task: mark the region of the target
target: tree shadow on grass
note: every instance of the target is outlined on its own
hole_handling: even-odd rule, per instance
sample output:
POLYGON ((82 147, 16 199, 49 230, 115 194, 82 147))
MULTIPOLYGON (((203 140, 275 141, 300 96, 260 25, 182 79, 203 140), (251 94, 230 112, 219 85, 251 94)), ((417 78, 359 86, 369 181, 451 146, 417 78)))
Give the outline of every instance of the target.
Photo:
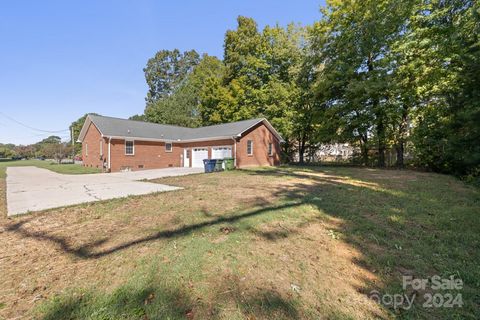
POLYGON ((292 207, 298 206, 299 202, 292 202, 277 206, 270 206, 232 215, 217 217, 200 223, 188 225, 177 228, 169 229, 158 232, 151 235, 131 240, 101 251, 92 251, 109 240, 105 238, 84 244, 78 247, 74 247, 67 242, 65 238, 56 236, 43 232, 33 231, 23 227, 28 220, 21 221, 14 224, 9 225, 4 229, 8 232, 14 232, 24 237, 44 241, 51 242, 59 246, 65 252, 73 255, 79 258, 86 259, 99 258, 130 247, 162 239, 167 239, 187 235, 194 231, 207 227, 224 224, 232 224, 247 218, 253 217, 292 207))
POLYGON ((160 285, 152 278, 149 282, 131 283, 121 286, 110 293, 93 291, 69 293, 58 296, 46 302, 37 309, 38 316, 43 320, 80 319, 207 319, 223 319, 234 313, 242 318, 270 319, 274 320, 283 319, 300 319, 296 303, 282 297, 276 292, 260 289, 255 292, 246 293, 240 290, 238 283, 229 283, 230 287, 226 295, 220 287, 216 288, 217 292, 207 302, 203 298, 195 298, 195 294, 187 289, 182 289, 171 283, 160 285), (227 314, 222 314, 222 308, 226 305, 232 307, 227 314))
POLYGON ((243 281, 237 275, 229 273, 220 277, 222 281, 212 282, 213 287, 209 289, 211 293, 208 298, 198 309, 198 319, 221 319, 236 318, 243 319, 270 319, 274 320, 285 319, 303 319, 300 302, 293 296, 283 295, 274 290, 263 287, 262 284, 257 282, 253 287, 251 283, 243 281))
MULTIPOLYGON (((423 277, 435 274, 448 275, 453 270, 459 273, 469 289, 464 296, 466 307, 458 314, 468 316, 478 313, 478 305, 474 302, 476 290, 478 296, 478 263, 480 259, 477 251, 468 249, 472 243, 478 243, 478 220, 473 219, 471 224, 462 225, 463 232, 454 232, 455 227, 448 213, 450 203, 437 198, 432 190, 422 199, 426 202, 417 208, 417 198, 407 192, 395 192, 395 184, 388 184, 385 179, 378 180, 374 177, 357 177, 365 183, 353 183, 348 179, 347 172, 332 177, 305 173, 299 168, 293 172, 289 170, 248 170, 246 174, 294 179, 292 183, 278 186, 274 191, 274 195, 286 203, 278 206, 265 205, 260 208, 245 212, 229 214, 221 217, 205 214, 205 221, 198 223, 160 231, 151 235, 124 242, 107 249, 97 250, 107 239, 102 239, 76 247, 69 244, 64 238, 45 233, 31 231, 20 222, 7 227, 5 231, 18 233, 22 236, 55 243, 68 253, 83 259, 99 258, 130 247, 158 240, 186 236, 192 232, 216 225, 240 223, 243 219, 269 214, 304 205, 311 205, 329 217, 341 219, 342 223, 337 226, 335 231, 342 235, 341 240, 358 250, 363 255, 351 261, 364 269, 375 272, 381 276, 382 283, 373 284, 365 283, 364 287, 358 288, 358 292, 368 292, 372 289, 386 290, 393 288, 397 291, 401 283, 401 275, 407 272, 412 276, 423 277), (440 250, 448 250, 457 254, 446 255, 440 250), (438 206, 444 206, 443 212, 438 210, 438 206)), ((283 306, 281 298, 273 298, 274 293, 264 292, 254 298, 245 300, 247 305, 254 306, 259 304, 272 307, 282 313, 290 314, 289 304, 283 306)), ((279 234, 265 234, 266 239, 276 241, 289 235, 283 231, 279 234)), ((325 216, 319 215, 315 218, 321 221, 325 216)), ((308 169, 315 174, 320 170, 308 169)))
POLYGON ((299 313, 297 309, 297 304, 290 300, 287 300, 282 297, 276 292, 270 290, 262 292, 252 297, 248 297, 241 301, 240 305, 244 314, 253 318, 272 319, 300 319, 299 313))
POLYGON ((185 319, 192 309, 193 303, 189 296, 183 291, 171 286, 160 286, 152 284, 139 285, 127 285, 118 288, 111 293, 100 293, 97 291, 91 291, 80 293, 73 293, 57 296, 40 307, 38 312, 43 320, 74 319, 185 319))
POLYGON ((480 289, 478 265, 480 261, 479 251, 472 248, 472 244, 480 243, 480 230, 478 222, 479 207, 475 210, 479 197, 472 196, 468 197, 463 193, 444 194, 449 188, 444 177, 425 176, 430 185, 426 185, 420 180, 410 179, 408 173, 377 170, 359 173, 347 168, 341 174, 333 171, 325 173, 323 169, 307 168, 304 173, 300 167, 296 170, 278 168, 271 170, 248 170, 248 174, 258 176, 294 178, 294 182, 278 188, 274 194, 286 201, 299 201, 303 204, 312 206, 324 214, 313 218, 320 221, 330 218, 340 219, 340 223, 335 225, 335 232, 341 234, 341 240, 359 251, 361 255, 351 261, 363 269, 378 274, 381 281, 376 283, 366 283, 357 291, 369 294, 373 289, 384 293, 413 294, 411 290, 402 290, 402 276, 406 275, 418 278, 427 278, 437 274, 446 279, 453 274, 462 279, 465 285, 461 292, 464 304, 463 308, 449 309, 444 308, 426 309, 422 307, 423 300, 417 299, 415 308, 410 310, 386 308, 401 317, 435 318, 448 315, 463 318, 472 318, 480 312, 480 307, 476 301, 480 289), (403 178, 409 179, 408 184, 403 186, 403 178), (390 174, 395 174, 395 179, 388 179, 390 174))

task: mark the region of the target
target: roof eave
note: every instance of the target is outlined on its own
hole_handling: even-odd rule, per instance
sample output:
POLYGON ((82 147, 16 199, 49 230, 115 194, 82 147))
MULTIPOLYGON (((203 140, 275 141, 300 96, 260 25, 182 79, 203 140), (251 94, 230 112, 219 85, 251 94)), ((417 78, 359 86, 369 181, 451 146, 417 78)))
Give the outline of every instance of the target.
POLYGON ((125 140, 129 140, 127 139, 138 141, 149 141, 158 142, 179 143, 186 143, 197 142, 217 140, 223 140, 235 138, 231 136, 226 136, 210 137, 206 138, 190 139, 180 140, 182 139, 167 139, 149 138, 141 137, 125 136, 105 135, 106 138, 125 140))

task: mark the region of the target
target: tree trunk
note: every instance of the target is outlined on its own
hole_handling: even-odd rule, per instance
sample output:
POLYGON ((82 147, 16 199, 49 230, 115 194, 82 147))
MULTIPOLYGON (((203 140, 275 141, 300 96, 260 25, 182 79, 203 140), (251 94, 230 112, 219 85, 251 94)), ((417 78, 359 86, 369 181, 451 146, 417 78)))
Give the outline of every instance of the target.
POLYGON ((383 121, 383 118, 380 114, 377 124, 378 152, 378 166, 381 167, 385 167, 385 148, 386 150, 385 143, 385 129, 383 121))
POLYGON ((402 110, 402 115, 401 122, 399 126, 399 137, 396 149, 397 149, 397 157, 396 166, 400 168, 404 168, 404 151, 406 135, 408 127, 408 122, 407 124, 408 116, 408 107, 404 105, 403 109, 402 110))
POLYGON ((360 142, 360 145, 362 157, 362 161, 365 166, 368 166, 368 148, 367 141, 368 143, 368 138, 367 136, 363 137, 362 135, 360 142))
POLYGON ((404 166, 404 143, 402 138, 397 145, 396 148, 397 157, 396 158, 396 166, 399 168, 403 168, 404 166))
POLYGON ((385 139, 386 141, 385 125, 384 120, 385 122, 384 111, 380 110, 379 101, 376 99, 374 99, 373 106, 373 110, 376 110, 375 113, 377 125, 376 124, 377 137, 378 159, 377 167, 385 167, 385 152, 386 148, 385 139))
MULTIPOLYGON (((372 97, 372 109, 376 117, 377 123, 377 129, 378 151, 378 167, 385 167, 385 131, 384 116, 383 112, 380 108, 379 104, 380 104, 378 97, 372 97)), ((368 57, 367 64, 368 70, 371 74, 374 70, 373 61, 374 63, 374 58, 371 52, 368 57)))
POLYGON ((306 142, 304 141, 306 140, 304 135, 303 135, 300 141, 299 150, 299 162, 300 164, 304 164, 304 160, 305 146, 306 142))
POLYGON ((364 165, 367 166, 368 166, 368 149, 365 144, 362 151, 362 156, 364 165))

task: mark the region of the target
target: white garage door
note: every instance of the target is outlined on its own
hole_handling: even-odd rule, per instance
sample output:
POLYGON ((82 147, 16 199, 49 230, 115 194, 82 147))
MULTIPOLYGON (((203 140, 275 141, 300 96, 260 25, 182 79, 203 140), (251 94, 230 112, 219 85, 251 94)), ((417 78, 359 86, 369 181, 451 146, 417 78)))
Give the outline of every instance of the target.
POLYGON ((192 151, 192 167, 202 167, 204 166, 203 161, 204 159, 208 159, 208 149, 206 148, 193 148, 192 151))
POLYGON ((212 159, 223 159, 228 157, 232 157, 232 148, 230 147, 213 147, 212 150, 212 159))

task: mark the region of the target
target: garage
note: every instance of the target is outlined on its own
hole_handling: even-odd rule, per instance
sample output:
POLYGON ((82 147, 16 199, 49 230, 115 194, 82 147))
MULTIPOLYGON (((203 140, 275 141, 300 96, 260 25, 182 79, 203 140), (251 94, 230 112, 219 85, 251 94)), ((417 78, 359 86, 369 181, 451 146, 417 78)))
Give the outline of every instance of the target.
POLYGON ((212 150, 212 159, 221 159, 228 158, 232 157, 232 147, 230 146, 222 146, 220 147, 213 147, 212 150))
POLYGON ((192 167, 202 167, 204 166, 203 161, 204 159, 208 159, 208 148, 193 148, 192 151, 192 167))

